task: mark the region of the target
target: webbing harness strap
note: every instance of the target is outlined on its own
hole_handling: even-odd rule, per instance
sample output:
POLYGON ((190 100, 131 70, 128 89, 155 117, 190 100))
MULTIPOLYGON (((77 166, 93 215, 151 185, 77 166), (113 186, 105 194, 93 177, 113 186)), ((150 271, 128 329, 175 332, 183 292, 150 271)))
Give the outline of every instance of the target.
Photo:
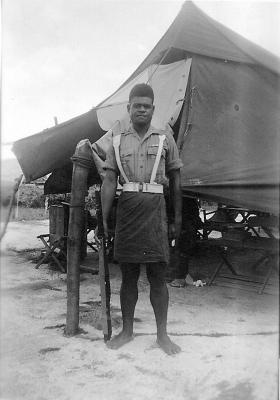
POLYGON ((165 135, 160 135, 159 138, 159 143, 158 150, 155 161, 152 172, 150 180, 150 183, 155 183, 156 174, 158 169, 159 164, 161 155, 162 154, 163 144, 166 137, 165 135))
MULTIPOLYGON (((123 177, 126 183, 130 182, 125 173, 121 163, 119 147, 120 147, 121 134, 117 134, 119 135, 113 136, 113 145, 115 153, 116 159, 116 160, 120 173, 123 177)), ((150 180, 150 183, 155 183, 154 180, 155 180, 160 160, 161 154, 162 154, 163 144, 166 137, 165 135, 160 135, 159 138, 159 143, 158 150, 153 168, 150 180)))
POLYGON ((121 134, 117 134, 119 135, 113 136, 113 146, 115 151, 116 161, 120 172, 124 179, 126 183, 129 183, 129 181, 126 175, 122 166, 120 158, 120 154, 119 150, 120 144, 121 134))

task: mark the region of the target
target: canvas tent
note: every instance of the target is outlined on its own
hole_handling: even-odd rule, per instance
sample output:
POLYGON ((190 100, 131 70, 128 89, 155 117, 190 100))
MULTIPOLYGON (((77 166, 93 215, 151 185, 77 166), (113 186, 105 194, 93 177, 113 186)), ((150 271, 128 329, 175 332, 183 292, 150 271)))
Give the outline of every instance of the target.
MULTIPOLYGON (((125 120, 125 107, 129 89, 135 82, 149 82, 155 91, 157 116, 156 114, 154 124, 168 123, 172 125, 177 143, 184 166, 182 170, 182 188, 184 193, 190 193, 227 204, 247 207, 251 209, 278 214, 279 164, 279 106, 280 100, 279 83, 280 63, 278 58, 226 28, 209 17, 191 2, 186 2, 170 27, 152 51, 137 69, 115 93, 89 112, 42 132, 17 141, 13 148, 27 180, 33 180, 48 173, 52 173, 46 185, 46 192, 64 192, 70 190, 72 168, 70 159, 74 152, 76 144, 83 138, 88 138, 94 145, 95 151, 104 158, 106 151, 106 140, 102 137, 115 122, 116 118, 125 120)), ((90 178, 90 184, 99 180, 97 170, 93 168, 90 178)))

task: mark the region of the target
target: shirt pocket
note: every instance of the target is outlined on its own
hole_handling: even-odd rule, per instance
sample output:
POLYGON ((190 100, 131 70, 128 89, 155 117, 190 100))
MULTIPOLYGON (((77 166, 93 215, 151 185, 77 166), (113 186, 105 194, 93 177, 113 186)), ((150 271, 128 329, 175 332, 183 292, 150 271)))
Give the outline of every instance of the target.
POLYGON ((149 146, 147 149, 147 155, 152 158, 155 158, 157 154, 158 150, 158 146, 149 146))
POLYGON ((127 164, 131 162, 133 156, 133 152, 129 149, 122 149, 120 153, 120 157, 122 164, 127 164))
MULTIPOLYGON (((149 156, 153 159, 157 156, 158 150, 158 146, 149 146, 147 150, 147 152, 148 156, 149 156)), ((161 153, 161 157, 166 158, 166 154, 167 150, 164 146, 161 153)))
POLYGON ((132 171, 134 163, 134 155, 132 150, 130 149, 123 148, 120 152, 120 158, 121 164, 123 168, 125 174, 128 180, 133 180, 133 175, 132 171))

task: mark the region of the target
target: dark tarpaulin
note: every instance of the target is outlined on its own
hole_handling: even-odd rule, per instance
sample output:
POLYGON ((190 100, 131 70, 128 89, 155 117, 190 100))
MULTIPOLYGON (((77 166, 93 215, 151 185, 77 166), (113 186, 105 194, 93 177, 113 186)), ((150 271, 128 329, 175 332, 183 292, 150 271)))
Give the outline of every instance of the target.
MULTIPOLYGON (((62 168, 53 171, 46 181, 44 185, 44 195, 50 194, 54 194, 58 193, 62 194, 71 192, 72 179, 72 175, 73 165, 71 161, 62 168)), ((94 162, 91 169, 90 167, 87 183, 88 188, 94 184, 101 183, 101 180, 94 162)))
POLYGON ((66 169, 62 175, 68 172, 71 163, 70 159, 74 152, 77 144, 80 140, 88 138, 92 142, 98 140, 105 132, 101 129, 97 119, 96 110, 94 109, 77 117, 34 135, 22 139, 14 143, 13 150, 25 175, 27 182, 37 179, 55 170, 66 169))
POLYGON ((279 182, 279 132, 280 122, 279 109, 280 101, 279 82, 279 78, 276 74, 259 67, 227 62, 223 64, 219 61, 201 57, 195 57, 192 64, 191 85, 191 109, 188 121, 189 125, 182 144, 180 155, 184 165, 182 172, 182 185, 184 189, 190 189, 211 197, 214 194, 229 201, 261 210, 269 210, 278 211, 277 193, 279 182), (255 199, 250 195, 255 191, 255 199))

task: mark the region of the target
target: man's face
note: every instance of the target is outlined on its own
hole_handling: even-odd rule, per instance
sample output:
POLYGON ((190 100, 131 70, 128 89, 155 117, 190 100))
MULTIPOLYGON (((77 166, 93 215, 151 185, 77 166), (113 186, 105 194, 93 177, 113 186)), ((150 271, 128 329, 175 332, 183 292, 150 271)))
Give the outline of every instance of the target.
POLYGON ((128 112, 129 112, 132 123, 136 125, 147 125, 151 122, 154 110, 154 106, 151 98, 147 97, 133 97, 127 107, 128 112))

